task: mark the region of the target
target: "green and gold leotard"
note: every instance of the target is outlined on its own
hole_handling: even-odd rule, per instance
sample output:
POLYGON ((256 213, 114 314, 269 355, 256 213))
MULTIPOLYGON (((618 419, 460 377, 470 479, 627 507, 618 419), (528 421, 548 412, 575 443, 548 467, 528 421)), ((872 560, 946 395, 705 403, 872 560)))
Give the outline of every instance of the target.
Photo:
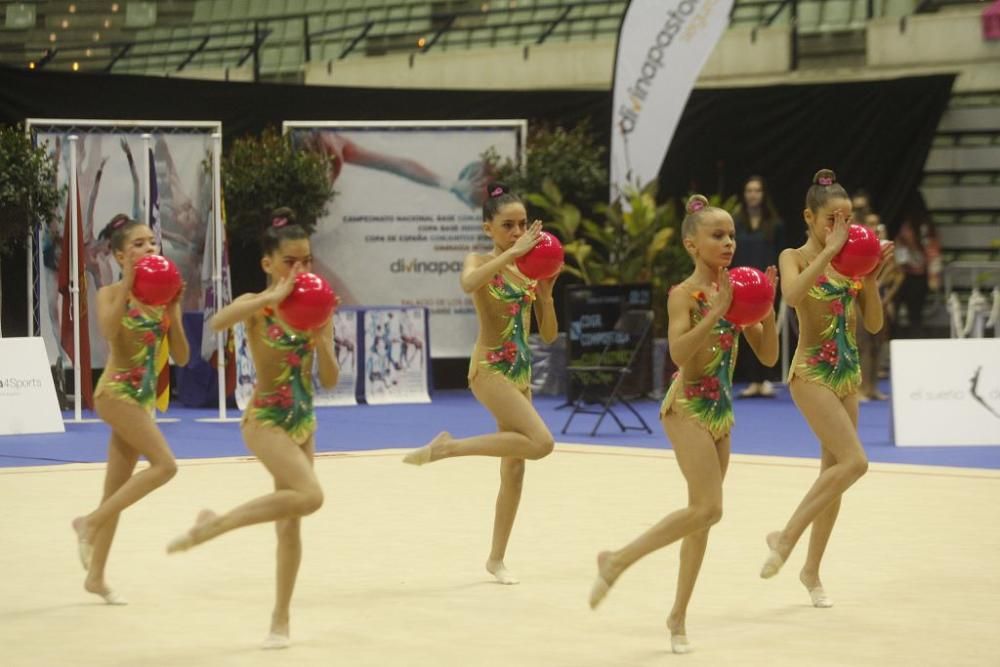
POLYGON ((529 387, 531 376, 531 351, 527 341, 530 329, 531 307, 536 298, 536 281, 505 275, 506 271, 501 271, 489 283, 472 294, 479 323, 479 332, 470 361, 469 378, 470 382, 481 369, 500 374, 523 391, 529 387))
POLYGON ((165 313, 165 307, 148 306, 130 298, 126 303, 126 312, 121 321, 122 325, 117 335, 109 341, 110 353, 104 370, 94 392, 94 397, 106 396, 132 403, 151 411, 155 406, 157 382, 156 359, 160 345, 165 344, 165 338, 170 325, 169 317, 165 313))
POLYGON ((795 377, 824 385, 841 398, 855 392, 862 382, 858 349, 855 334, 857 324, 856 299, 862 288, 862 283, 851 279, 824 274, 820 276, 796 310, 799 326, 798 344, 791 365, 788 381, 795 377))
POLYGON ((280 319, 274 309, 267 307, 249 322, 247 337, 256 372, 257 379, 250 405, 244 415, 243 425, 254 424, 281 429, 298 445, 305 443, 315 433, 316 423, 313 405, 312 369, 314 344, 310 333, 295 330, 280 319))
MULTIPOLYGON (((734 422, 732 380, 738 348, 738 341, 741 329, 721 317, 713 328, 707 345, 698 350, 689 362, 677 371, 661 406, 660 412, 661 418, 674 409, 693 418, 712 435, 713 439, 718 440, 729 434, 734 422)), ((696 307, 690 311, 692 325, 697 325, 705 316, 710 308, 705 293, 699 290, 691 292, 696 307)))

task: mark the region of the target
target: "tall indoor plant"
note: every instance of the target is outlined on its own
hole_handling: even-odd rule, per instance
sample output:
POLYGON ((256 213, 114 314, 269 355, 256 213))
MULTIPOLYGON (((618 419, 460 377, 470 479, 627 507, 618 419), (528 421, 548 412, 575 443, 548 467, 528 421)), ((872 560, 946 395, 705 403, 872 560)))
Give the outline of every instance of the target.
POLYGON ((57 186, 56 177, 57 167, 44 147, 35 147, 23 125, 0 126, 0 259, 5 254, 24 247, 30 234, 39 227, 59 220, 60 190, 57 186))
POLYGON ((227 227, 235 238, 245 241, 255 240, 270 218, 270 212, 279 207, 291 207, 296 213, 297 221, 311 233, 334 194, 330 173, 329 159, 322 153, 296 149, 288 135, 282 135, 274 127, 268 127, 258 136, 250 135, 236 139, 226 152, 222 165, 222 175, 227 227))

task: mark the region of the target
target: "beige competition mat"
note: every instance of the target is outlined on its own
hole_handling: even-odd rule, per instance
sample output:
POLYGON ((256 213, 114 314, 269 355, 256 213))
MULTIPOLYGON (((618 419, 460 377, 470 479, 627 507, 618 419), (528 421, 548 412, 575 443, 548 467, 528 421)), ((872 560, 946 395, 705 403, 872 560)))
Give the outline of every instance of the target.
POLYGON ((316 461, 327 503, 304 523, 304 558, 292 611, 292 648, 268 653, 257 648, 268 627, 273 594, 274 538, 271 525, 245 528, 184 554, 167 557, 163 546, 205 506, 221 511, 270 489, 269 476, 250 458, 181 461, 176 479, 123 514, 108 571, 108 581, 131 605, 111 608, 84 591, 69 519, 93 508, 103 482, 101 464, 0 469, 0 665, 243 666, 274 665, 412 666, 825 665, 1000 665, 1000 471, 878 464, 847 494, 822 575, 836 607, 815 610, 797 579, 806 544, 800 545, 778 578, 763 582, 757 574, 765 555, 764 534, 781 526, 816 475, 818 461, 734 455, 726 484, 724 517, 713 533, 686 624, 694 653, 672 655, 664 623, 672 601, 679 549, 675 544, 640 562, 623 576, 596 613, 586 605, 597 550, 619 546, 686 501, 685 487, 671 451, 560 445, 549 459, 528 463, 523 501, 506 562, 522 583, 508 588, 494 583, 482 567, 488 550, 499 463, 485 458, 455 459, 416 469, 402 464, 398 450, 321 456, 316 461))

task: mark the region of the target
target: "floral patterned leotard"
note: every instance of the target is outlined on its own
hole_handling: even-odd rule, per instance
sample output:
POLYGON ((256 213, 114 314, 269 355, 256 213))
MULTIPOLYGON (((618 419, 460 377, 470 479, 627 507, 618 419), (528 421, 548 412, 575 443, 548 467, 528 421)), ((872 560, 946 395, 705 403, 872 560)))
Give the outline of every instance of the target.
POLYGON ((799 326, 799 340, 792 362, 788 382, 797 377, 826 386, 841 399, 856 391, 862 382, 858 349, 855 334, 857 322, 856 299, 862 288, 862 283, 851 279, 824 274, 820 276, 796 310, 799 326))
MULTIPOLYGON (((676 407, 694 419, 712 435, 713 439, 718 440, 726 436, 730 431, 734 422, 732 380, 738 348, 738 341, 741 328, 720 317, 710 334, 708 344, 697 351, 688 364, 678 369, 661 406, 660 412, 661 418, 676 407)), ((705 293, 699 290, 691 292, 696 307, 690 311, 692 326, 696 325, 708 314, 709 306, 705 293)))
POLYGON ((154 409, 157 385, 156 361, 160 347, 164 342, 170 323, 164 307, 148 306, 130 298, 126 303, 126 312, 121 321, 121 326, 116 336, 109 341, 110 352, 105 368, 94 392, 95 398, 104 395, 135 404, 149 411, 154 409))
POLYGON ((248 341, 257 376, 253 397, 243 419, 244 426, 252 424, 281 429, 298 445, 305 443, 315 433, 316 423, 313 405, 312 369, 314 345, 311 334, 294 329, 280 319, 274 309, 266 308, 249 322, 248 341))
POLYGON ((536 281, 520 278, 516 281, 500 272, 488 283, 473 294, 479 325, 479 331, 470 362, 469 376, 470 383, 480 370, 500 374, 524 392, 529 388, 531 376, 531 352, 527 340, 530 329, 531 307, 536 298, 536 281))

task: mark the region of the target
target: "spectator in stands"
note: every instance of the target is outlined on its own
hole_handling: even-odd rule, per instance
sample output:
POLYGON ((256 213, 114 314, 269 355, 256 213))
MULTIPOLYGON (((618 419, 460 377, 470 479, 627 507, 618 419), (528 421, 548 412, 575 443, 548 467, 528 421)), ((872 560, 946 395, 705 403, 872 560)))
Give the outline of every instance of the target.
POLYGON ((867 220, 868 216, 874 213, 871 202, 871 198, 867 191, 863 189, 858 189, 852 197, 852 201, 853 217, 856 222, 867 224, 867 220))
MULTIPOLYGON (((732 266, 750 266, 763 271, 776 264, 779 251, 783 248, 784 226, 769 198, 764 178, 758 175, 752 175, 745 181, 740 203, 733 217, 736 231, 736 249, 732 266)), ((769 377, 772 370, 761 363, 754 354, 738 356, 739 376, 749 382, 748 386, 740 393, 739 397, 772 397, 776 394, 769 377)))
MULTIPOLYGON (((878 389, 877 382, 879 375, 880 360, 884 346, 890 335, 890 324, 894 319, 893 300, 903 280, 902 271, 891 257, 883 265, 877 277, 877 282, 882 299, 884 325, 880 332, 872 334, 863 327, 858 328, 856 334, 861 366, 861 385, 859 391, 859 401, 864 402, 871 400, 884 400, 888 397, 878 389)), ((871 211, 868 202, 862 202, 868 211, 860 221, 866 226, 877 232, 882 241, 888 241, 886 228, 881 222, 879 215, 871 211)), ((859 202, 856 195, 853 202, 859 202)))
POLYGON ((904 279, 898 293, 900 304, 905 307, 907 316, 906 337, 915 338, 923 335, 923 313, 929 290, 937 291, 940 287, 941 261, 939 240, 930 217, 922 207, 913 207, 905 216, 896 237, 895 259, 904 274, 904 279))

